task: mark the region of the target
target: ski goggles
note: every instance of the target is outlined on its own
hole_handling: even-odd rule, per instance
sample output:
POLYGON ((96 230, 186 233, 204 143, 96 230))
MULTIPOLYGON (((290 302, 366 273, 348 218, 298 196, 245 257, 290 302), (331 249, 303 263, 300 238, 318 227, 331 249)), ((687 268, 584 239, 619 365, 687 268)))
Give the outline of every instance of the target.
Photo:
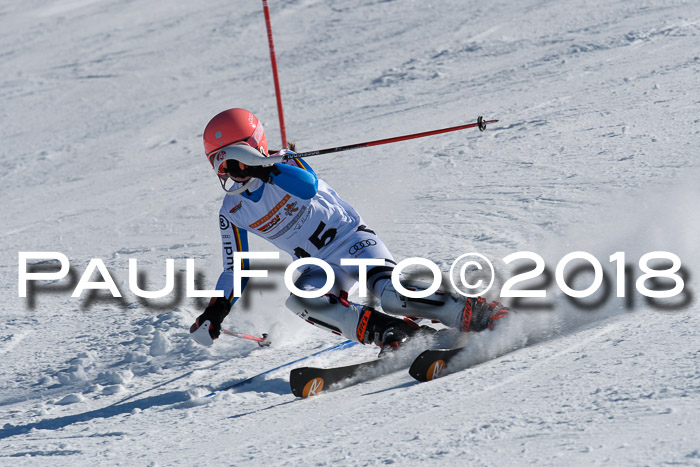
MULTIPOLYGON (((251 177, 247 180, 242 182, 236 181, 234 178, 244 179, 247 175, 243 172, 248 168, 248 166, 236 160, 230 159, 224 159, 216 168, 218 178, 223 190, 228 194, 232 195, 240 193, 246 190, 254 183, 255 179, 251 177)), ((210 162, 215 163, 214 158, 210 162)))
POLYGON ((217 173, 218 178, 224 190, 229 194, 236 194, 241 192, 248 188, 254 181, 254 176, 247 171, 257 169, 261 159, 268 157, 259 149, 253 147, 245 141, 240 141, 224 147, 212 153, 209 157, 210 162, 217 173), (247 180, 239 181, 235 179, 245 179, 250 178, 247 180), (249 164, 257 167, 249 167, 249 164))
POLYGON ((253 134, 252 136, 235 141, 215 151, 208 155, 208 159, 213 168, 219 172, 215 164, 217 157, 220 161, 223 157, 219 157, 226 147, 237 145, 247 145, 259 151, 266 157, 268 156, 260 150, 258 141, 253 134))
POLYGON ((217 172, 217 175, 222 176, 230 176, 236 178, 243 178, 247 176, 246 171, 248 166, 239 161, 233 160, 226 160, 221 163, 217 172))

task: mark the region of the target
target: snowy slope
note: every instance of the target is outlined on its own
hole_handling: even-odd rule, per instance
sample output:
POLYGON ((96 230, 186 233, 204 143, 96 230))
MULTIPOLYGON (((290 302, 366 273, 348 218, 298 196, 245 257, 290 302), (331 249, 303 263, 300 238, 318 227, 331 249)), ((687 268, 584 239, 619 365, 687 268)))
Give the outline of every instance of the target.
MULTIPOLYGON (((480 115, 501 120, 483 133, 468 131, 310 159, 316 171, 360 211, 398 258, 431 257, 445 272, 458 255, 475 250, 496 260, 521 249, 540 253, 552 271, 563 254, 577 250, 591 251, 610 272, 609 255, 623 250, 632 264, 644 253, 663 249, 680 255, 687 273, 687 303, 668 311, 653 308, 635 292, 630 300, 610 298, 594 311, 578 310, 551 286, 553 310, 522 313, 504 328, 475 338, 468 360, 514 348, 510 354, 427 384, 416 384, 405 371, 308 400, 297 400, 289 393, 287 368, 238 389, 203 399, 208 392, 338 343, 340 339, 303 323, 283 307, 282 271, 289 258, 271 264, 270 280, 259 282, 226 321, 227 327, 249 333, 269 332, 274 342, 270 349, 223 336, 210 350, 195 345, 186 332, 204 301, 177 297, 142 303, 128 289, 128 260, 136 257, 151 289, 163 287, 165 259, 175 258, 178 279, 184 284, 186 258, 194 258, 204 287, 212 288, 221 267, 216 216, 222 193, 202 153, 201 132, 209 118, 224 108, 244 106, 263 118, 272 148, 280 144, 261 4, 257 2, 189 2, 90 0, 4 2, 0 2, 0 244, 0 465, 10 465, 366 464, 395 463, 542 464, 700 464, 700 349, 698 308, 698 150, 700 94, 700 4, 693 1, 455 1, 349 1, 287 0, 270 2, 289 138, 303 151, 470 122, 480 115), (74 276, 23 300, 16 295, 19 251, 60 251, 69 257, 74 276), (125 297, 69 296, 91 258, 102 258, 125 297)), ((312 364, 329 365, 368 359, 377 351, 358 347, 313 358, 312 364)), ((253 239, 253 250, 269 251, 272 247, 253 239)))

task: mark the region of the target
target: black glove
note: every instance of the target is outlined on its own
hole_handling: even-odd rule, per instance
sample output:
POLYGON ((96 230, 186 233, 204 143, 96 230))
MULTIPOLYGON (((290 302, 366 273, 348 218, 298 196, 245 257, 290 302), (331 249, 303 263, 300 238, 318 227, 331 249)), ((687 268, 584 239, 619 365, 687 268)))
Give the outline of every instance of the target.
POLYGON ((279 174, 280 172, 276 166, 272 165, 273 166, 249 166, 245 169, 244 173, 254 178, 257 178, 261 180, 266 183, 271 183, 273 179, 273 176, 279 174))
POLYGON ((226 164, 231 167, 227 169, 227 173, 238 178, 242 178, 248 176, 259 179, 266 183, 272 182, 273 176, 280 173, 279 169, 275 166, 246 166, 242 169, 236 164, 226 164))
POLYGON ((190 332, 192 332, 199 328, 204 321, 208 320, 212 323, 209 329, 209 333, 212 339, 216 339, 220 336, 221 330, 221 324, 223 320, 228 314, 231 308, 228 300, 220 296, 213 304, 209 305, 201 315, 197 317, 196 321, 191 327, 190 332))

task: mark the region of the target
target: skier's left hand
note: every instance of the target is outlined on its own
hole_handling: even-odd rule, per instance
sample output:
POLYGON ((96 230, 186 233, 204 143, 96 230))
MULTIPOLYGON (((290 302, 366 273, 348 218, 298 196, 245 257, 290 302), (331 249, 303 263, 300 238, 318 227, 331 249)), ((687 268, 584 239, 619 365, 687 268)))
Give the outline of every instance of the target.
POLYGON ((225 298, 219 297, 213 303, 209 305, 201 315, 197 317, 196 321, 192 325, 190 329, 191 333, 197 330, 201 324, 208 320, 211 324, 209 329, 209 333, 212 339, 216 339, 220 336, 221 330, 221 324, 224 318, 228 315, 230 308, 229 302, 225 298))

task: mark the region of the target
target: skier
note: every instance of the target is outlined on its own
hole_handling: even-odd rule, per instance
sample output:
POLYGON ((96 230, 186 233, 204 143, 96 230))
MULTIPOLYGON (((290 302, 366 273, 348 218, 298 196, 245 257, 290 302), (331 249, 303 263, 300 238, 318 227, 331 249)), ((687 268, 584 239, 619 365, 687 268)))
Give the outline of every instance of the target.
MULTIPOLYGON (((291 293, 285 304, 288 308, 308 322, 364 344, 375 344, 385 349, 398 347, 416 333, 426 329, 408 318, 399 318, 386 313, 407 317, 431 319, 465 332, 489 329, 497 319, 504 317, 509 310, 497 302, 488 303, 482 298, 473 299, 437 291, 426 298, 412 299, 398 294, 391 282, 392 270, 396 263, 388 249, 374 231, 367 227, 355 209, 347 203, 301 159, 291 159, 272 165, 265 165, 265 158, 269 156, 267 140, 262 124, 255 115, 245 109, 235 108, 218 113, 206 126, 203 136, 205 152, 226 193, 219 214, 224 269, 217 282, 216 289, 224 291, 225 297, 212 298, 209 305, 190 328, 193 333, 206 321, 210 321, 209 335, 214 339, 219 337, 223 320, 237 300, 233 292, 233 255, 235 251, 248 251, 247 233, 258 235, 296 258, 311 257, 322 259, 331 266, 335 274, 335 281, 329 293, 319 298, 301 298, 291 293), (380 300, 381 310, 348 301, 348 293, 362 277, 359 266, 339 265, 342 258, 377 259, 377 265, 367 267, 365 280, 369 291, 380 300)), ((320 266, 312 265, 305 268, 294 283, 300 290, 318 290, 326 283, 326 274, 320 266)), ((415 290, 426 290, 430 284, 401 279, 403 287, 415 290)), ((274 155, 294 154, 285 148, 274 155)), ((242 269, 249 269, 248 260, 243 260, 242 269)), ((244 276, 241 284, 244 289, 248 279, 244 276)))

